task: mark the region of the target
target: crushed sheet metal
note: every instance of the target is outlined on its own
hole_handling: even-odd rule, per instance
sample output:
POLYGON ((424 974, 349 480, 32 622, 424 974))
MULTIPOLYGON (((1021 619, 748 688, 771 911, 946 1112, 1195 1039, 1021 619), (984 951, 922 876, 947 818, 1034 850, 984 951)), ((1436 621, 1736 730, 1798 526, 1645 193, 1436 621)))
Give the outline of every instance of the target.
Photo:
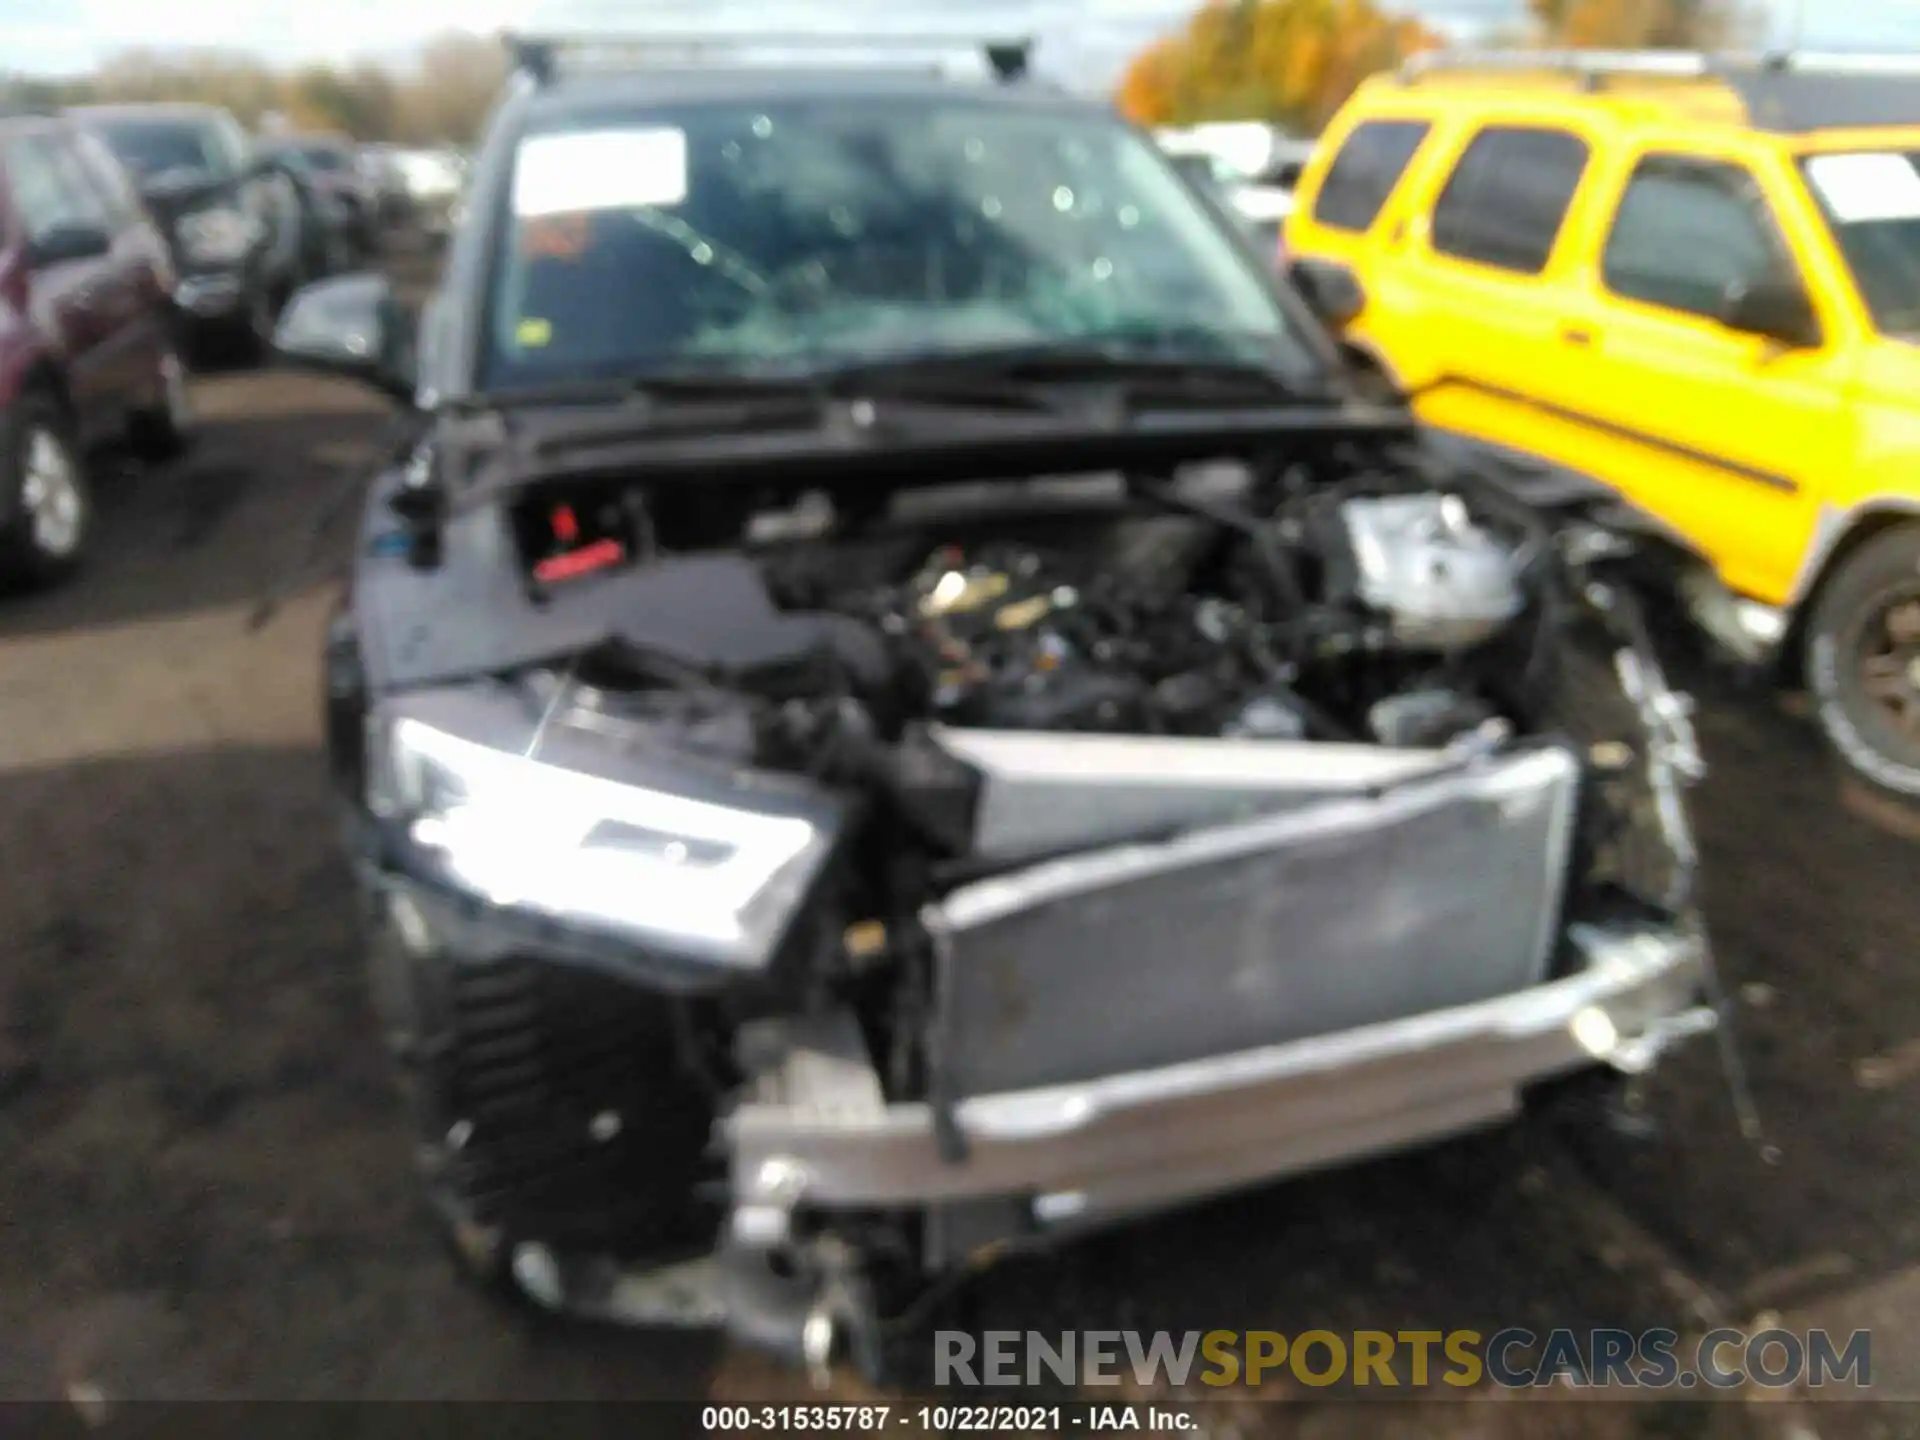
POLYGON ((1437 1138, 1460 1126, 1509 1115, 1521 1086, 1593 1063, 1569 1031, 1572 1017, 1589 1006, 1604 1006, 1629 1036, 1672 1010, 1699 981, 1700 950, 1692 937, 1666 927, 1590 930, 1574 938, 1590 961, 1583 970, 1522 993, 1336 1034, 1083 1083, 959 1100, 952 1119, 967 1140, 967 1163, 950 1164, 939 1151, 932 1106, 915 1102, 893 1103, 880 1116, 857 1122, 804 1117, 783 1106, 747 1103, 723 1120, 737 1204, 770 1202, 758 1187, 765 1162, 781 1157, 807 1176, 805 1203, 820 1205, 912 1204, 1037 1192, 1084 1190, 1090 1210, 1133 1198, 1157 1175, 1152 1204, 1303 1171, 1437 1138))

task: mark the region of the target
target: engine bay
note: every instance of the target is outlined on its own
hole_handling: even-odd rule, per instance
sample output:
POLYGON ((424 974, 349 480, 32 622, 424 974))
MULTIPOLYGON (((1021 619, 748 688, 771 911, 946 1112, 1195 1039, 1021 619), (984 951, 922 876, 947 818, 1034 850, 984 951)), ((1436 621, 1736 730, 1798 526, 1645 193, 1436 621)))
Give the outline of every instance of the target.
MULTIPOLYGON (((847 518, 816 499, 797 528, 727 550, 674 548, 666 526, 626 527, 636 569, 624 578, 635 622, 564 669, 543 669, 532 681, 547 704, 565 687, 566 710, 678 754, 804 776, 873 797, 941 859, 969 853, 968 767, 928 738, 933 730, 1201 738, 1440 749, 1474 738, 1484 745, 1537 730, 1543 672, 1551 657, 1543 636, 1544 532, 1449 490, 1420 490, 1379 476, 1283 494, 1262 505, 1146 481, 1105 500, 1018 507, 956 506, 947 514, 847 518)), ((544 501, 571 528, 578 504, 544 501)), ((602 547, 611 526, 592 527, 602 547)))

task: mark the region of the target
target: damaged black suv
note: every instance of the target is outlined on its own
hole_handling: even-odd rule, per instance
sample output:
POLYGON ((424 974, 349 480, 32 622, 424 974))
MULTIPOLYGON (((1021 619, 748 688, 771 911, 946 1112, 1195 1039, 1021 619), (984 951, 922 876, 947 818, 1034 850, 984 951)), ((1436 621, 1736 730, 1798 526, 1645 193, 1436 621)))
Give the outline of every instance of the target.
POLYGON ((909 69, 692 65, 529 43, 478 160, 467 215, 416 330, 380 277, 334 279, 299 294, 276 340, 286 361, 367 379, 405 402, 405 438, 371 484, 354 572, 327 650, 329 742, 363 894, 376 1006, 410 1094, 432 1204, 467 1271, 547 1308, 640 1323, 717 1323, 820 1365, 844 1349, 866 1362, 927 1287, 1005 1249, 1507 1118, 1545 1081, 1647 1068, 1669 1044, 1717 1024, 1682 795, 1697 762, 1684 703, 1663 683, 1625 581, 1657 548, 1586 488, 1435 450, 1399 407, 1360 404, 1319 326, 1145 137, 1103 108, 1023 78, 1017 46, 974 82, 909 69))

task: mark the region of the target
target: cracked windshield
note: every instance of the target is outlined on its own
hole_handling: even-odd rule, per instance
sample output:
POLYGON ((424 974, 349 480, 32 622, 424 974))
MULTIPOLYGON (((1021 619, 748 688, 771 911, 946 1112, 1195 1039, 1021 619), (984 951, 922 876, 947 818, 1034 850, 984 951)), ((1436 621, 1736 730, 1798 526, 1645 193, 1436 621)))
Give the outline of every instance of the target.
POLYGON ((519 146, 492 336, 490 386, 671 368, 809 367, 892 355, 1039 343, 1108 343, 1143 354, 1302 365, 1306 360, 1254 259, 1199 205, 1146 139, 1106 119, 956 101, 912 116, 885 102, 830 102, 688 108, 582 120, 578 129, 530 136, 519 146))

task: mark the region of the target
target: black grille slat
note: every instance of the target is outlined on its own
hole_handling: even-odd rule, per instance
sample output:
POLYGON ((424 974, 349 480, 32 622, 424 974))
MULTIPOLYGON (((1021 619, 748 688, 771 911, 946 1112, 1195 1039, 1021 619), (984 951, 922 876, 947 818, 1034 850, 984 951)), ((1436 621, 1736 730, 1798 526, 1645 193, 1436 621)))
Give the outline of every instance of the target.
POLYGON ((504 1006, 492 1006, 485 1009, 462 1010, 457 1021, 463 1033, 475 1037, 498 1033, 512 1034, 522 1032, 538 1023, 538 1008, 530 1000, 511 1008, 504 1006))
POLYGON ((450 1013, 454 1037, 444 1068, 451 1116, 471 1126, 450 1168, 450 1177, 477 1218, 525 1234, 623 1252, 659 1241, 707 1174, 709 1103, 679 1071, 666 1000, 614 979, 528 959, 454 969, 450 1013), (618 1117, 596 1137, 596 1116, 618 1117))
POLYGON ((509 962, 503 965, 463 967, 458 980, 456 1001, 463 1004, 479 1004, 493 998, 532 998, 534 989, 530 967, 521 962, 509 962))
POLYGON ((470 1070, 463 1079, 466 1092, 478 1099, 527 1093, 538 1090, 542 1073, 536 1056, 530 1056, 516 1064, 495 1064, 484 1070, 470 1070))
POLYGON ((470 1033, 464 1038, 463 1047, 466 1064, 477 1070, 512 1067, 522 1063, 532 1063, 539 1053, 538 1032, 529 1026, 523 1025, 515 1029, 483 1031, 476 1035, 470 1033))

